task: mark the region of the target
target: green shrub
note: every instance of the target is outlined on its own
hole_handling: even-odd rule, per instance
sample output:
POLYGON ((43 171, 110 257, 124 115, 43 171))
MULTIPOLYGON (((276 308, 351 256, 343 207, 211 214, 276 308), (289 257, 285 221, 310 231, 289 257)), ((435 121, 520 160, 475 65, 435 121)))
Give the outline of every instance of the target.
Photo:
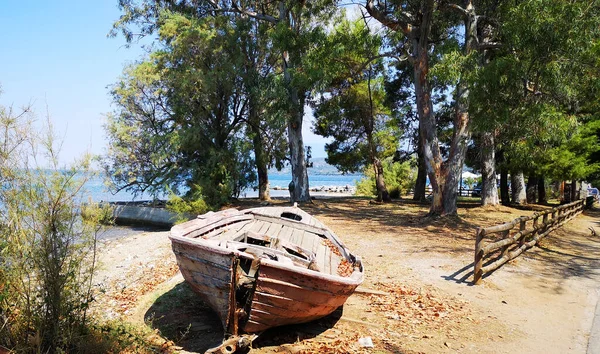
MULTIPOLYGON (((414 185, 416 178, 416 172, 410 162, 399 163, 388 160, 383 160, 384 176, 384 180, 390 197, 396 199, 407 193, 414 185)), ((369 165, 364 172, 365 177, 356 182, 357 191, 356 192, 358 195, 373 196, 377 195, 375 176, 372 165, 369 165)))
POLYGON ((193 217, 203 214, 209 211, 210 209, 203 197, 202 190, 199 186, 195 186, 193 192, 187 194, 185 198, 180 197, 173 193, 170 194, 169 199, 166 206, 168 210, 178 214, 178 218, 177 223, 186 221, 193 217))
POLYGON ((90 156, 84 158, 70 169, 59 167, 54 137, 50 124, 46 135, 38 136, 29 121, 21 120, 28 115, 11 116, 13 111, 0 107, 0 182, 3 186, 0 190, 0 345, 18 352, 54 353, 76 351, 76 345, 88 331, 88 309, 92 299, 92 282, 96 264, 96 248, 97 220, 90 206, 88 220, 82 219, 83 203, 82 189, 89 175, 90 156), (45 170, 31 163, 43 158, 45 170))

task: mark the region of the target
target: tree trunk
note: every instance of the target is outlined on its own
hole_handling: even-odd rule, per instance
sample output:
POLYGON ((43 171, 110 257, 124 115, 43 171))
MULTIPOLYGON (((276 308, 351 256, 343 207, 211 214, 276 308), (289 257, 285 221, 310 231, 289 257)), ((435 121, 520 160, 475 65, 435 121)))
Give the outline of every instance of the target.
POLYGON ((576 180, 572 180, 571 183, 571 197, 570 201, 572 202, 577 200, 579 199, 579 195, 577 187, 577 182, 576 180))
MULTIPOLYGON (((401 30, 410 39, 412 50, 410 60, 413 67, 413 79, 419 123, 420 140, 422 144, 427 173, 429 178, 433 194, 433 198, 430 209, 430 215, 456 214, 457 191, 468 140, 470 136, 469 129, 469 117, 467 109, 468 87, 464 81, 458 84, 457 91, 457 105, 454 123, 454 132, 447 163, 443 164, 443 157, 441 153, 437 133, 437 124, 433 111, 433 104, 431 99, 432 89, 430 85, 428 74, 429 68, 429 38, 433 21, 436 2, 432 0, 421 1, 420 12, 417 24, 400 21, 391 21, 386 11, 378 11, 373 0, 369 0, 366 5, 367 11, 384 25, 395 31, 401 30)), ((469 2, 468 11, 465 18, 465 53, 469 54, 474 49, 477 42, 477 21, 472 4, 469 2)))
POLYGON ((373 164, 375 172, 376 181, 377 197, 377 202, 392 202, 390 197, 384 180, 383 167, 381 162, 378 158, 374 158, 373 164))
POLYGON ((259 200, 264 201, 270 200, 270 192, 268 174, 268 157, 264 147, 264 143, 260 128, 260 118, 254 102, 250 102, 249 105, 249 125, 253 135, 252 139, 258 178, 258 194, 259 200))
POLYGON ((420 141, 422 145, 427 174, 429 177, 433 198, 430 208, 430 215, 440 215, 444 213, 444 190, 445 174, 442 170, 442 156, 439 147, 439 143, 437 135, 435 118, 433 112, 433 105, 431 99, 431 88, 429 84, 427 75, 428 71, 428 56, 427 47, 421 48, 417 39, 413 39, 413 47, 418 53, 414 59, 414 82, 417 107, 419 117, 420 141))
MULTIPOLYGON (((282 66, 285 85, 288 93, 288 139, 290 151, 290 161, 292 176, 292 180, 290 183, 290 197, 292 202, 306 202, 311 201, 309 190, 308 174, 302 132, 302 127, 304 114, 305 92, 301 92, 298 88, 293 85, 290 70, 294 68, 288 51, 282 51, 282 66)), ((285 1, 279 1, 279 22, 284 23, 288 28, 293 29, 288 8, 285 1)))
POLYGON ((291 195, 292 202, 305 202, 310 201, 308 178, 302 133, 302 126, 303 110, 297 113, 288 121, 288 135, 290 151, 290 161, 292 173, 292 179, 293 189, 291 195))
POLYGON ((538 183, 538 179, 535 175, 531 174, 528 178, 526 189, 526 193, 527 203, 532 203, 532 204, 536 203, 536 191, 538 183))
POLYGON ((510 205, 510 196, 508 184, 508 171, 504 165, 505 161, 504 154, 503 150, 500 149, 498 152, 497 160, 500 166, 500 196, 502 204, 507 206, 510 205))
POLYGON ((267 164, 259 161, 259 157, 257 155, 256 160, 257 158, 256 166, 257 164, 258 184, 258 194, 259 200, 264 201, 270 201, 270 185, 268 175, 268 171, 267 164))
POLYGON ((517 172, 511 171, 511 188, 512 194, 511 198, 513 203, 519 205, 524 205, 527 203, 524 177, 522 172, 517 172))
MULTIPOLYGON (((456 214, 457 210, 457 192, 465 158, 468 144, 471 138, 470 123, 470 118, 468 110, 469 87, 467 80, 460 80, 456 88, 455 107, 455 115, 453 125, 453 137, 451 142, 449 155, 445 165, 445 169, 446 175, 445 180, 443 200, 443 214, 450 215, 456 214)), ((465 31, 465 38, 464 55, 468 55, 476 50, 477 42, 477 18, 473 4, 469 2, 464 19, 465 31)))
POLYGON ((417 153, 418 157, 418 171, 417 178, 415 183, 414 190, 413 200, 425 202, 426 198, 426 184, 427 174, 424 156, 423 155, 423 150, 420 137, 419 136, 417 153))
POLYGON ((510 196, 508 184, 508 173, 505 169, 501 169, 500 178, 500 186, 501 200, 503 205, 510 205, 510 196))
POLYGON ((539 177, 537 186, 538 188, 538 204, 542 204, 543 205, 547 204, 547 196, 546 192, 545 179, 543 175, 539 177))
POLYGON ((373 132, 375 120, 371 87, 371 68, 369 69, 368 84, 368 89, 370 105, 370 113, 367 119, 363 119, 363 125, 365 129, 369 146, 371 159, 375 173, 377 196, 377 202, 392 202, 385 184, 383 166, 380 159, 378 157, 377 149, 373 137, 373 132))
POLYGON ((290 195, 292 202, 306 202, 310 200, 308 177, 305 154, 302 132, 302 128, 304 112, 304 98, 292 84, 288 66, 289 60, 287 53, 284 53, 284 76, 288 89, 290 106, 288 122, 288 139, 290 151, 290 161, 292 176, 290 195))
POLYGON ((484 132, 481 136, 481 141, 482 149, 481 153, 482 183, 482 205, 498 205, 499 203, 496 181, 495 158, 495 148, 494 133, 490 132, 484 132))

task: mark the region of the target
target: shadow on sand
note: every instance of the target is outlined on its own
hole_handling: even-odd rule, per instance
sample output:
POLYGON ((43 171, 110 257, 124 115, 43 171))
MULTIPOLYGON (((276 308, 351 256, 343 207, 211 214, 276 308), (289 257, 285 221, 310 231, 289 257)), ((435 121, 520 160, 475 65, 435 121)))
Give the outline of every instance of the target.
MULTIPOLYGON (((181 282, 168 291, 157 298, 144 315, 144 320, 152 329, 158 329, 163 337, 174 342, 179 347, 186 351, 203 353, 207 350, 218 346, 223 342, 224 332, 219 318, 191 289, 185 282, 181 282)), ((284 326, 271 329, 261 334, 253 343, 253 348, 274 347, 295 343, 300 340, 313 338, 334 326, 342 315, 344 307, 340 307, 333 313, 319 320, 303 324, 284 326)))

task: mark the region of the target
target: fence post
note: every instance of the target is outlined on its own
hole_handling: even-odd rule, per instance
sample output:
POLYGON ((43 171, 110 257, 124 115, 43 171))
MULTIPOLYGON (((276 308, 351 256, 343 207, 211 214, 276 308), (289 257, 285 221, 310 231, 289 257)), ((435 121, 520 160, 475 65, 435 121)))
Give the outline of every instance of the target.
MULTIPOLYGON (((508 254, 508 250, 510 245, 508 245, 503 247, 502 248, 501 253, 501 257, 503 257, 507 255, 508 254)), ((502 232, 502 239, 504 239, 508 238, 510 231, 511 230, 507 230, 502 232)))
POLYGON ((476 233, 475 255, 474 260, 474 269, 473 282, 477 285, 481 283, 482 274, 483 258, 484 257, 482 249, 483 238, 485 234, 485 229, 478 226, 476 233))
MULTIPOLYGON (((521 217, 520 220, 519 232, 521 232, 525 231, 526 227, 526 221, 522 219, 524 219, 524 217, 521 217)), ((519 240, 519 247, 520 247, 524 244, 525 240, 525 236, 522 235, 519 240)))

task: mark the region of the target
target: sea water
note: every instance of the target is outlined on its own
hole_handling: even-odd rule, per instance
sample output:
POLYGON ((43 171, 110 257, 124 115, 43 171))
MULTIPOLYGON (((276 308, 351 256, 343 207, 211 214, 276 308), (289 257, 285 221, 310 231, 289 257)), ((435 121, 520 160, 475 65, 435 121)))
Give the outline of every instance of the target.
MULTIPOLYGON (((88 180, 85 186, 86 192, 94 202, 114 202, 121 201, 125 202, 132 201, 152 200, 155 196, 148 193, 140 193, 136 194, 126 191, 121 191, 114 194, 110 192, 104 182, 106 178, 101 174, 88 180)), ((347 187, 355 187, 357 181, 364 176, 357 174, 348 175, 336 174, 309 174, 309 188, 318 188, 325 187, 325 189, 334 188, 341 189, 347 187)), ((286 174, 274 173, 269 175, 269 180, 271 189, 269 194, 273 197, 289 197, 289 192, 286 190, 275 190, 281 188, 287 188, 291 180, 291 174, 286 174)), ((240 197, 245 198, 256 198, 258 195, 257 189, 249 188, 241 193, 240 197)), ((156 199, 167 199, 167 195, 157 195, 156 199)))

